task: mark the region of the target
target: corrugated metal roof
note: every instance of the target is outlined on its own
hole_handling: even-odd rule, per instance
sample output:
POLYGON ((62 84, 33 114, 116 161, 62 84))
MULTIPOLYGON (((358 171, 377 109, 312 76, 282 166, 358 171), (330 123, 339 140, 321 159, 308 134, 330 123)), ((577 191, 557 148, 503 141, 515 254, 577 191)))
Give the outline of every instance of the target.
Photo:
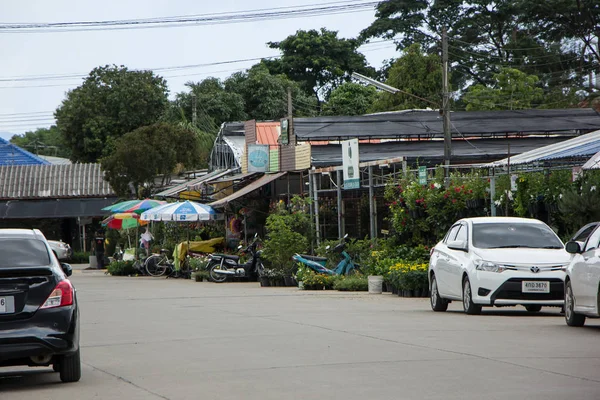
POLYGON ((0 138, 0 166, 13 165, 49 165, 49 162, 17 146, 2 138, 0 138))
MULTIPOLYGON (((600 151, 600 130, 596 131, 554 144, 538 148, 515 156, 510 158, 511 165, 524 164, 539 161, 565 158, 582 157, 590 157, 600 151)), ((489 164, 489 166, 503 166, 508 164, 508 158, 489 164)))
POLYGON ((69 165, 36 165, 0 166, 0 199, 30 199, 53 198, 70 198, 74 197, 81 198, 114 196, 115 194, 108 182, 104 180, 104 175, 99 164, 73 164, 69 165))
POLYGON ((230 202, 246 195, 273 181, 286 174, 286 172, 281 172, 273 174, 267 174, 239 190, 228 196, 224 198, 209 204, 212 208, 218 208, 223 207, 230 202))
POLYGON ((195 188, 202 183, 225 175, 231 172, 231 170, 217 170, 212 172, 195 179, 190 180, 165 190, 154 195, 153 197, 159 197, 163 198, 175 196, 184 191, 192 190, 196 190, 195 188))
POLYGON ((262 144, 274 146, 278 145, 278 141, 280 133, 280 122, 256 122, 256 128, 257 140, 258 144, 262 144))

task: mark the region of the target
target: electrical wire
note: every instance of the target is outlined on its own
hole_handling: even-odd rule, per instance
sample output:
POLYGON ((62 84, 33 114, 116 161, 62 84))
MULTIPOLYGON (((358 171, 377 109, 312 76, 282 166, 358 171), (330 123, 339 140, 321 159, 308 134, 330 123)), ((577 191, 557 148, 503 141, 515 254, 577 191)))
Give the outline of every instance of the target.
POLYGON ((222 13, 173 17, 121 20, 89 21, 37 23, 0 24, 0 32, 18 33, 61 32, 102 31, 132 29, 165 28, 187 26, 199 26, 248 22, 279 19, 299 18, 360 12, 374 9, 379 1, 358 2, 354 1, 315 4, 311 6, 300 6, 267 10, 263 9, 243 11, 234 13, 222 13))

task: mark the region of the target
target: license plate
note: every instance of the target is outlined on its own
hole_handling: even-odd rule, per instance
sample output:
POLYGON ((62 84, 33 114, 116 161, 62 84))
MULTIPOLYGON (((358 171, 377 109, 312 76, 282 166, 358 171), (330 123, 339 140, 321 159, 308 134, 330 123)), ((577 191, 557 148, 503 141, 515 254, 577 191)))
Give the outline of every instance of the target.
POLYGON ((7 301, 5 297, 0 297, 0 314, 5 313, 7 313, 7 301))
POLYGON ((522 293, 550 293, 550 282, 546 281, 522 281, 522 293))

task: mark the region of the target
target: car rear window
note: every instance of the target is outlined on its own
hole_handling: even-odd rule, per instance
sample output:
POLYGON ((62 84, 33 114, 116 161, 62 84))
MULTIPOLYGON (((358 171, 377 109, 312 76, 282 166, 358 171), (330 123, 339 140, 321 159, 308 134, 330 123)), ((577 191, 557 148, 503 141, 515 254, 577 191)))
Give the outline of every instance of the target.
POLYGON ((545 225, 541 224, 519 223, 478 223, 473 225, 473 245, 478 248, 554 248, 561 249, 563 245, 552 230, 545 225))
POLYGON ((50 258, 45 244, 43 241, 35 239, 0 239, 0 269, 4 268, 45 266, 50 264, 50 258))

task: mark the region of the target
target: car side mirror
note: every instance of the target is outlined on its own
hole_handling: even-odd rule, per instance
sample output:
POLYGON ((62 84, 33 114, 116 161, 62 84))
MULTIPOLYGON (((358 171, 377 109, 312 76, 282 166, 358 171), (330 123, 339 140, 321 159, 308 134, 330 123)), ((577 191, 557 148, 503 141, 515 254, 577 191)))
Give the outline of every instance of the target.
POLYGON ((67 275, 65 276, 70 277, 72 274, 73 270, 71 265, 66 263, 61 263, 61 265, 63 272, 67 275))
POLYGON ((459 241, 453 241, 448 243, 447 246, 449 249, 466 252, 468 251, 467 244, 465 241, 457 240, 459 241))
POLYGON ((566 251, 571 254, 577 254, 581 253, 581 248, 579 243, 575 241, 570 241, 566 243, 565 248, 566 251))

